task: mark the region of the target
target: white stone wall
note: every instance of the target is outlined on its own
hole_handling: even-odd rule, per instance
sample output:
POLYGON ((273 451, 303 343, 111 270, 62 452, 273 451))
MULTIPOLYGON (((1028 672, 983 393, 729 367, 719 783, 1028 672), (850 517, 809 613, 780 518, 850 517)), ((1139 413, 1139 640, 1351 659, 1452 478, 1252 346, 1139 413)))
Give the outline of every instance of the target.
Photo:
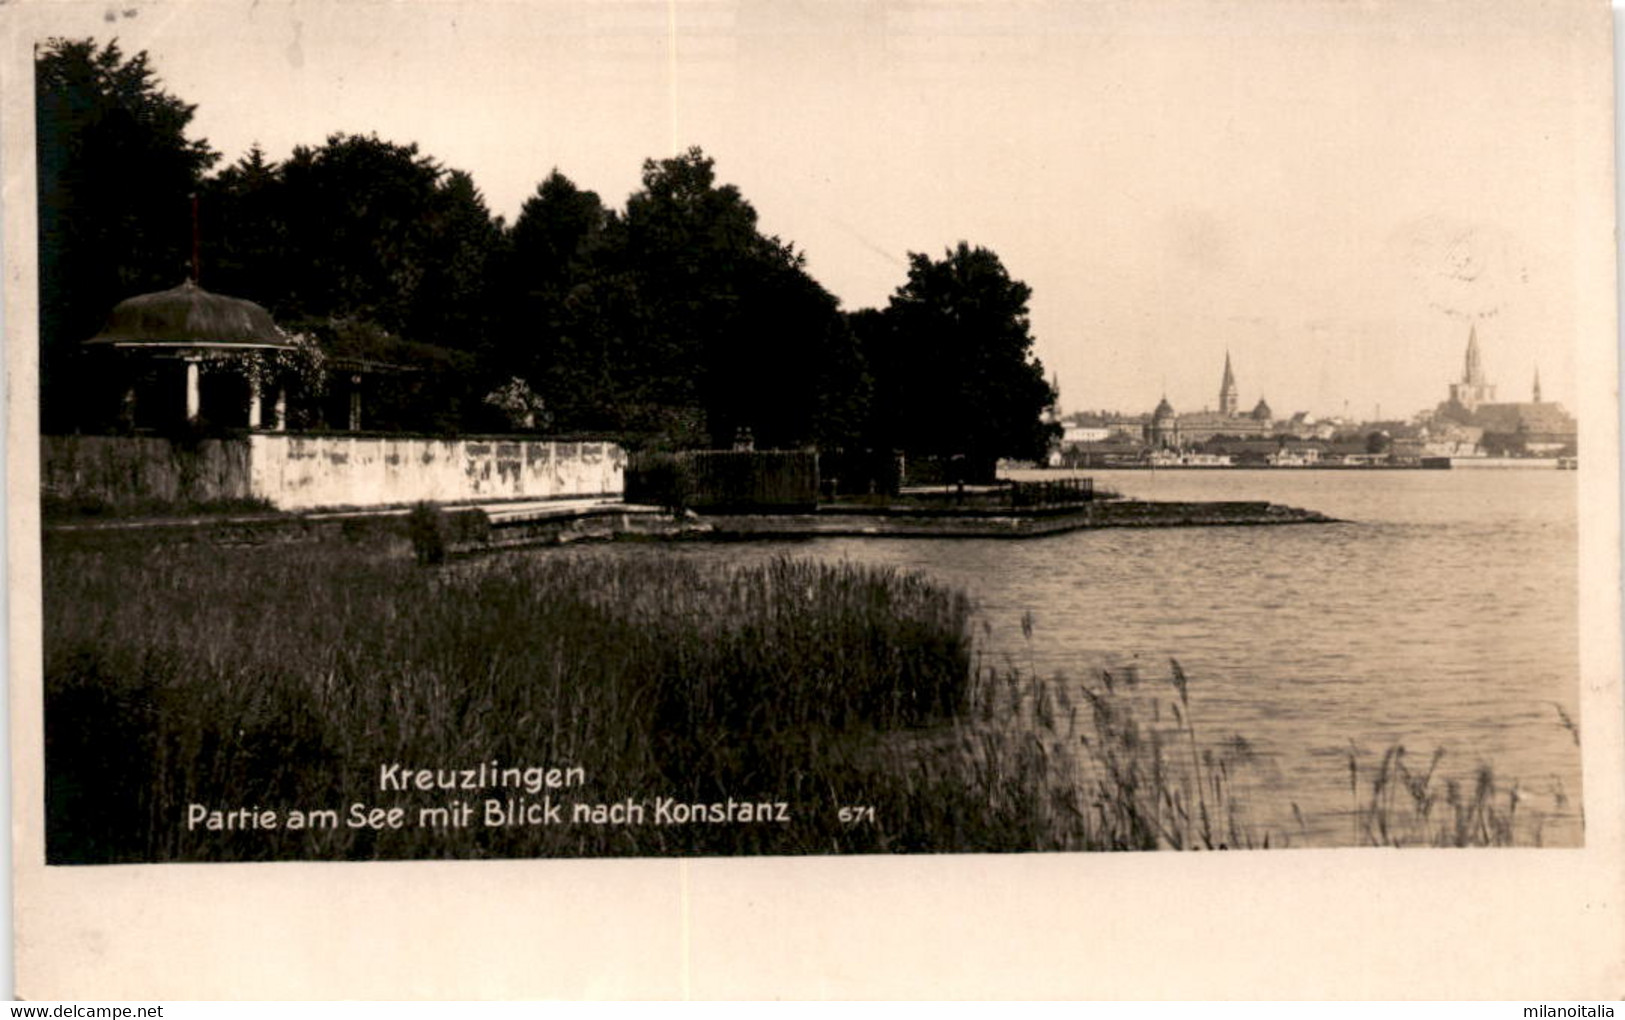
POLYGON ((454 502, 583 496, 620 496, 624 485, 625 452, 615 443, 487 439, 409 439, 257 433, 251 437, 251 494, 286 510, 411 504, 419 501, 454 502))

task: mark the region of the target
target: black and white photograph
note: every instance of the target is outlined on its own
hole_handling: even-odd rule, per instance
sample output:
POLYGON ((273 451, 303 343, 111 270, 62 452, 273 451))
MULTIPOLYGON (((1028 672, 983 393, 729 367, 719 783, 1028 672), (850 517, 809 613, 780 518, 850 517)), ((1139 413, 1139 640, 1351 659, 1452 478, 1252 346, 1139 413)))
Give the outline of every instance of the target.
MULTIPOLYGON (((12 716, 20 987, 74 988, 52 945, 78 945, 125 883, 201 943, 195 904, 210 901, 259 952, 284 946, 324 898, 375 926, 442 936, 546 894, 592 920, 548 919, 566 954, 616 944, 606 902, 628 911, 649 970, 433 972, 337 980, 358 938, 278 972, 332 996, 881 996, 879 930, 931 928, 963 949, 1043 903, 1012 947, 1103 948, 1080 972, 932 952, 885 972, 902 995, 1531 997, 1541 987, 1618 997, 1622 972, 1619 471, 1611 11, 1598 2, 985 2, 981 0, 75 3, 3 11, 12 716), (1350 963, 1325 960, 1344 938, 1304 936, 1278 974, 1246 936, 1293 942, 1292 903, 1344 903, 1350 963), (1589 942, 1507 958, 1469 951, 1476 933, 1520 925, 1589 942), (1460 950, 1420 973, 1373 947, 1396 922, 1460 950), (1144 984, 1165 921, 1190 972, 1144 984), (722 966, 728 948, 771 958, 762 971, 722 966)), ((90 938, 93 980, 177 995, 270 995, 279 977, 169 975, 90 938)))

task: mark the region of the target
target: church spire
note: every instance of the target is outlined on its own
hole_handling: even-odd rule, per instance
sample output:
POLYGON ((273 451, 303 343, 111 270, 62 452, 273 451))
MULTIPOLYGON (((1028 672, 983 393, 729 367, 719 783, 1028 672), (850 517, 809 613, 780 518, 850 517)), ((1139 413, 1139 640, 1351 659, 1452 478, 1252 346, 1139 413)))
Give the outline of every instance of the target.
POLYGON ((1231 364, 1230 354, 1227 349, 1219 401, 1219 412, 1224 415, 1231 416, 1237 414, 1239 403, 1238 389, 1234 377, 1231 364))
POLYGON ((1465 359, 1464 383, 1471 386, 1484 385, 1484 376, 1478 344, 1476 337, 1476 322, 1470 329, 1470 334, 1465 359))
POLYGON ((1533 402, 1537 404, 1542 402, 1541 386, 1538 365, 1537 365, 1534 372, 1533 393, 1533 402))
POLYGON ((1471 413, 1481 405, 1495 402, 1495 386, 1486 381, 1476 333, 1476 323, 1471 327, 1465 357, 1464 373, 1461 382, 1450 384, 1450 401, 1471 413))

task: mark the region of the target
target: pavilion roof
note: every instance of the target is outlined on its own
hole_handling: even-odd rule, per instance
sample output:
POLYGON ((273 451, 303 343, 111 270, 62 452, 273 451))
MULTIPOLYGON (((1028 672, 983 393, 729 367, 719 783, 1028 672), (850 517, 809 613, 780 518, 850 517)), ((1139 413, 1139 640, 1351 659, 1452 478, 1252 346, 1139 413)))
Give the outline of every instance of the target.
POLYGON ((169 290, 134 296, 116 304, 102 330, 84 344, 126 347, 187 347, 292 348, 293 341, 278 328, 265 308, 251 301, 212 293, 189 281, 169 290))

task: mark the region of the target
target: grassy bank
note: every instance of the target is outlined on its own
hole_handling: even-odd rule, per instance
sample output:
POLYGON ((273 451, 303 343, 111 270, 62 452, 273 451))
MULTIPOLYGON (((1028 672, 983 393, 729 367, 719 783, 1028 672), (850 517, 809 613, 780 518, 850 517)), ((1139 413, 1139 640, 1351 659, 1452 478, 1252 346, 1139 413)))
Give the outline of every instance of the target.
POLYGON ((133 500, 117 503, 91 496, 71 498, 45 493, 41 499, 41 516, 44 521, 54 523, 86 523, 111 520, 131 520, 156 517, 181 518, 267 514, 276 513, 275 509, 267 500, 255 498, 241 498, 202 500, 163 500, 155 499, 133 500))
POLYGON ((47 726, 51 857, 60 860, 773 852, 880 849, 878 823, 839 827, 841 804, 867 804, 873 778, 857 762, 864 732, 919 725, 962 709, 969 691, 965 600, 907 577, 786 562, 750 572, 707 571, 667 557, 613 560, 513 557, 438 571, 340 544, 236 548, 75 545, 63 538, 47 548, 45 573, 47 726), (791 821, 768 824, 551 825, 454 829, 214 832, 186 825, 188 807, 343 810, 354 802, 416 810, 517 791, 380 791, 381 765, 460 769, 491 762, 582 768, 586 783, 551 795, 572 801, 790 802, 791 821))
MULTIPOLYGON (((1248 765, 1245 741, 1200 745, 1189 722, 1188 684, 1180 671, 1154 684, 1121 677, 1070 690, 979 668, 970 643, 966 600, 914 577, 847 566, 784 561, 757 568, 704 567, 670 556, 512 556, 431 569, 348 542, 233 548, 81 542, 65 535, 48 541, 45 558, 48 856, 54 862, 1188 848, 1280 845, 1249 825, 1235 776, 1248 765), (544 767, 496 787, 465 789, 463 769, 544 767), (410 780, 428 769, 427 790, 410 780)), ((1500 843, 1515 835, 1497 820, 1494 782, 1480 799, 1481 821, 1420 830, 1389 816, 1404 804, 1373 796, 1367 831, 1500 843)))

